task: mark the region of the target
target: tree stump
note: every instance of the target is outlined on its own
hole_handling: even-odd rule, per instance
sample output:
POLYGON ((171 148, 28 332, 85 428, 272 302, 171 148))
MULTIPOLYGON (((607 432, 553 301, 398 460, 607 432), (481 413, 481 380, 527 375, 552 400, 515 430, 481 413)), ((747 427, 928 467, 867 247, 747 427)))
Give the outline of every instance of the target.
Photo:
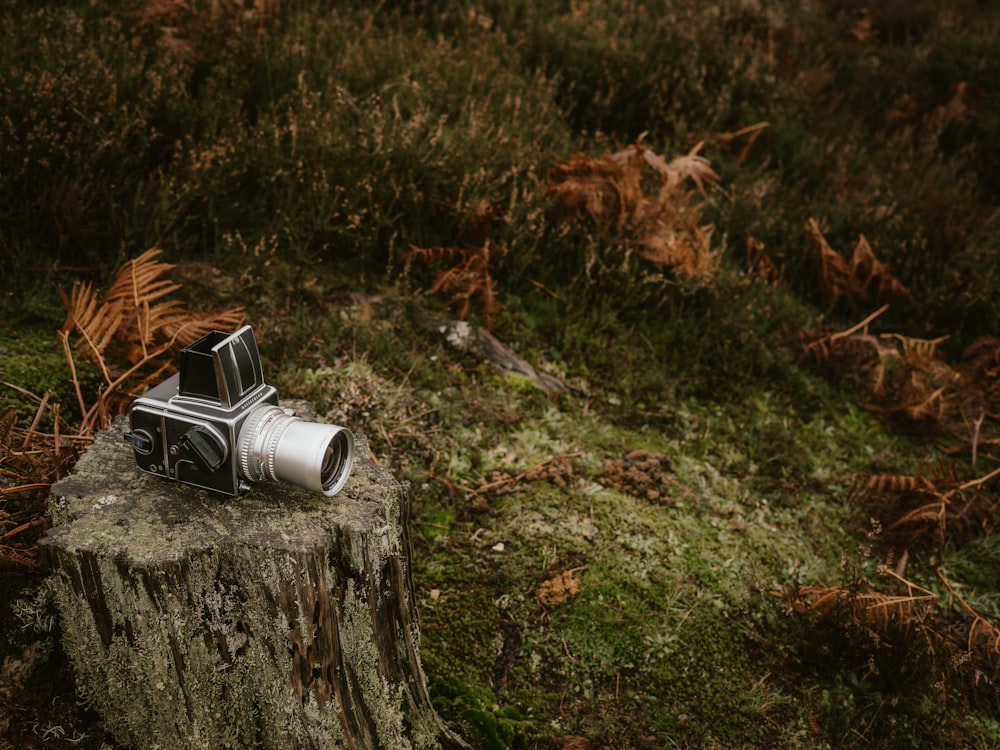
POLYGON ((358 436, 357 459, 348 485, 333 499, 282 483, 265 482, 235 499, 139 472, 130 447, 122 441, 125 421, 121 418, 100 435, 69 476, 52 487, 53 526, 43 542, 60 615, 64 648, 75 668, 78 689, 119 743, 136 748, 464 748, 464 743, 444 726, 431 704, 419 658, 419 637, 409 565, 408 489, 371 461, 364 436, 358 436))

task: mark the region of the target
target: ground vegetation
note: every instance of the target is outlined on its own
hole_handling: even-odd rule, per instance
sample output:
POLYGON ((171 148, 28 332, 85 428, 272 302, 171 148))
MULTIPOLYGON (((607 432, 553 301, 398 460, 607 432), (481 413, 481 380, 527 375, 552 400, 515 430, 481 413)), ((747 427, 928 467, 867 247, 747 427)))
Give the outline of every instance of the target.
POLYGON ((311 401, 321 416, 367 434, 376 460, 410 484, 422 662, 439 715, 476 748, 994 747, 1000 740, 1000 538, 996 533, 1000 479, 1000 264, 998 259, 1000 15, 990 4, 771 0, 421 1, 229 0, 73 0, 53 5, 14 0, 0 7, 0 267, 0 747, 115 747, 73 686, 37 543, 48 525, 48 486, 67 473, 104 421, 168 371, 178 348, 206 326, 255 325, 269 378, 283 396, 311 401))

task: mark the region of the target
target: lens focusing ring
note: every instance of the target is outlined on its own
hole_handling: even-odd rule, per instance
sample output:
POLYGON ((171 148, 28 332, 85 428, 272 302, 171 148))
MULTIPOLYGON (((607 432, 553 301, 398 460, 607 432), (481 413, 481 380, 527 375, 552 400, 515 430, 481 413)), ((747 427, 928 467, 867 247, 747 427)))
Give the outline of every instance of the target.
POLYGON ((354 437, 350 430, 334 425, 306 422, 274 405, 261 405, 250 413, 239 432, 238 443, 239 467, 245 479, 254 482, 269 479, 289 482, 331 497, 342 488, 350 475, 354 460, 354 437))
POLYGON ((241 468, 245 477, 254 482, 268 478, 275 479, 274 468, 274 457, 280 436, 291 419, 277 406, 266 406, 259 408, 252 413, 240 433, 239 455, 241 468))

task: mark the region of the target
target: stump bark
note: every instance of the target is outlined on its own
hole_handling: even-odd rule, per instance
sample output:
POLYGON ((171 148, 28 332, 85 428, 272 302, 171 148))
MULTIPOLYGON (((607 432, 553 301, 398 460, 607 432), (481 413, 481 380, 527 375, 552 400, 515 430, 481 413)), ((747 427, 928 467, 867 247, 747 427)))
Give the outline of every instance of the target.
POLYGON ((279 483, 262 483, 242 497, 231 498, 141 473, 121 436, 126 424, 122 418, 96 438, 71 475, 53 486, 51 508, 54 526, 43 540, 60 615, 64 647, 76 670, 78 689, 119 743, 136 748, 464 748, 464 743, 444 726, 431 704, 419 658, 419 637, 409 564, 408 489, 369 459, 367 444, 361 435, 351 480, 334 499, 279 483))

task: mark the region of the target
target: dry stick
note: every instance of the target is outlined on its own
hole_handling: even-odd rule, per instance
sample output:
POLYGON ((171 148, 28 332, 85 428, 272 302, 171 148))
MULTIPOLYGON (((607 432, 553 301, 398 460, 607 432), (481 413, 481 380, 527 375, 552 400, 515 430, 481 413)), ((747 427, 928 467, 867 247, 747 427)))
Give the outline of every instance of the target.
POLYGON ((674 477, 666 474, 667 481, 681 489, 684 494, 689 496, 695 499, 698 499, 697 495, 689 488, 674 477))
POLYGON ((470 489, 452 482, 445 477, 439 476, 435 473, 435 468, 440 457, 440 452, 435 450, 435 455, 429 468, 426 473, 429 478, 438 482, 446 486, 452 493, 455 490, 461 490, 468 493, 474 491, 470 489))
POLYGON ((1000 474, 1000 466, 991 472, 977 479, 966 482, 944 494, 944 497, 949 498, 957 492, 972 488, 977 487, 987 482, 991 479, 1000 474))
POLYGON ((977 459, 977 451, 980 435, 981 427, 984 421, 986 414, 985 408, 983 408, 979 417, 973 422, 974 426, 971 449, 971 463, 973 470, 975 470, 977 459))
MULTIPOLYGON (((65 353, 71 370, 72 378, 80 409, 81 415, 85 416, 87 413, 87 408, 82 393, 71 348, 69 342, 69 336, 67 332, 60 331, 59 335, 62 340, 65 353)), ((82 424, 78 435, 82 436, 84 433, 82 424)))
POLYGON ((13 389, 32 399, 37 402, 42 400, 40 396, 22 387, 7 381, 0 381, 0 385, 13 389))
POLYGON ((556 454, 533 465, 516 476, 502 479, 486 484, 474 489, 466 490, 474 494, 480 494, 496 487, 518 482, 526 476, 529 472, 548 464, 560 458, 568 458, 582 455, 581 451, 570 453, 556 454))
POLYGON ((130 376, 161 354, 169 350, 183 328, 181 328, 169 341, 151 352, 112 382, 109 382, 108 388, 99 396, 97 401, 86 413, 81 430, 92 431, 94 417, 99 413, 106 413, 106 397, 114 391, 130 376))
POLYGON ((889 309, 889 304, 886 303, 873 313, 855 325, 848 329, 832 334, 829 338, 830 342, 844 338, 849 336, 861 329, 866 327, 874 320, 889 309))
POLYGON ((51 487, 51 483, 32 483, 13 487, 0 488, 0 496, 18 493, 28 491, 47 489, 51 487))
POLYGON ((47 521, 47 519, 43 517, 39 517, 33 519, 14 528, 0 536, 0 540, 6 540, 35 526, 44 525, 47 521))
POLYGON ((428 473, 428 477, 444 484, 450 488, 460 490, 471 495, 477 495, 488 491, 497 487, 518 482, 533 470, 564 457, 575 457, 583 454, 579 452, 556 454, 537 463, 515 476, 494 481, 473 489, 460 484, 454 483, 433 473, 433 469, 436 464, 438 456, 436 456, 428 473))
POLYGON ((749 154, 750 150, 763 130, 771 126, 768 121, 763 121, 756 124, 744 127, 735 131, 727 133, 718 133, 713 135, 720 143, 727 145, 738 137, 749 134, 751 135, 746 144, 740 152, 737 158, 738 163, 742 163, 749 154))
POLYGON ((957 593, 938 568, 935 572, 938 577, 945 586, 949 593, 968 614, 974 618, 973 623, 970 627, 967 643, 967 647, 970 652, 972 651, 972 640, 974 633, 976 624, 981 622, 989 628, 997 637, 994 641, 994 649, 998 649, 998 644, 1000 644, 1000 631, 991 623, 970 605, 957 593))
POLYGON ((905 578, 900 574, 886 568, 882 570, 883 574, 895 579, 907 587, 908 593, 909 591, 912 597, 912 591, 915 589, 923 592, 923 596, 917 598, 922 598, 931 597, 935 599, 939 599, 939 596, 933 592, 905 578))
POLYGON ((740 136, 761 131, 771 125, 769 121, 762 121, 753 125, 746 126, 735 131, 720 133, 714 133, 711 135, 718 140, 726 143, 740 136))
POLYGON ((553 291, 548 288, 543 284, 533 279, 529 279, 529 283, 530 283, 540 290, 557 300, 565 303, 565 298, 557 293, 553 291))
POLYGON ((59 417, 59 407, 58 403, 53 405, 54 427, 53 426, 54 449, 56 456, 59 456, 60 452, 59 417))
POLYGON ((36 411, 36 413, 31 424, 28 429, 27 433, 21 447, 23 451, 29 446, 31 432, 34 432, 40 421, 44 409, 48 402, 49 396, 47 392, 43 397, 36 411))

